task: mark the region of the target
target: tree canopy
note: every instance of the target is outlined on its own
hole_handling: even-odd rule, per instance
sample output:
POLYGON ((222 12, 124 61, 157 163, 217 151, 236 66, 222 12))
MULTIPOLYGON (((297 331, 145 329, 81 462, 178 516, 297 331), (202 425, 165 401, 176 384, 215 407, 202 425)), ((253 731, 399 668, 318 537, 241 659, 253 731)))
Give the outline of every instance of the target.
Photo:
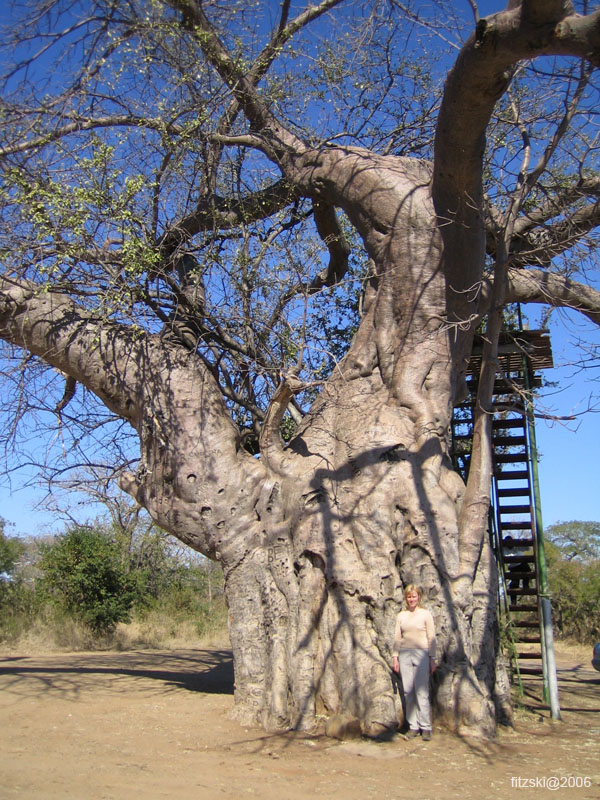
MULTIPOLYGON (((386 156, 433 158, 435 130, 446 73, 474 23, 482 44, 498 33, 469 8, 404 6, 389 0, 367 3, 331 1, 304 8, 291 3, 122 3, 48 4, 26 15, 15 2, 4 35, 4 98, 2 102, 2 263, 6 279, 71 296, 89 319, 128 325, 132 334, 166 332, 198 352, 215 378, 248 447, 254 451, 271 395, 287 371, 297 371, 304 385, 289 407, 288 429, 292 431, 347 348, 375 279, 364 246, 346 215, 333 211, 339 201, 320 186, 321 197, 291 178, 278 147, 311 150, 363 147, 386 156), (277 121, 291 141, 275 147, 267 130, 277 121), (425 66, 422 52, 436 54, 425 66)), ((509 68, 511 82, 488 128, 484 173, 486 250, 489 264, 507 247, 509 298, 571 305, 598 319, 597 295, 565 279, 583 280, 594 263, 599 218, 597 164, 597 77, 589 61, 554 59, 551 55, 509 68)), ((114 467, 136 458, 119 410, 112 415, 58 363, 49 373, 40 353, 23 358, 18 351, 5 360, 5 407, 18 420, 29 417, 29 431, 20 440, 17 426, 8 427, 9 455, 40 461, 35 431, 62 420, 61 435, 43 466, 50 476, 70 463, 114 467)), ((452 163, 462 144, 461 118, 444 131, 444 113, 437 140, 437 160, 452 163)), ((490 285, 480 278, 462 290, 487 295, 490 285)), ((478 91, 462 83, 461 93, 478 91)), ((479 114, 469 97, 466 107, 479 114)))
POLYGON ((600 559, 600 522, 594 521, 571 521, 567 522, 559 522, 549 526, 545 531, 545 535, 552 544, 556 546, 565 560, 588 561, 600 559))

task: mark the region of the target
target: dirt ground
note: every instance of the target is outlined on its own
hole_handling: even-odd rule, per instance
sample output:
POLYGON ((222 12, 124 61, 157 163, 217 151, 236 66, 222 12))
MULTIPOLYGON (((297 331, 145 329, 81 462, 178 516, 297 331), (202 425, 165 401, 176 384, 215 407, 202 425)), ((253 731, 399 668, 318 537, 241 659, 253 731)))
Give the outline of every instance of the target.
POLYGON ((270 800, 361 800, 405 797, 411 800, 514 798, 600 798, 600 674, 590 667, 591 648, 562 648, 557 653, 563 722, 552 722, 541 702, 537 678, 527 683, 524 706, 516 712, 516 729, 501 731, 495 742, 462 739, 436 728, 431 743, 397 737, 390 741, 309 739, 290 734, 274 736, 243 727, 231 719, 233 675, 229 650, 220 648, 157 651, 24 654, 0 653, 0 798, 107 800, 168 798, 172 800, 254 797, 270 800))

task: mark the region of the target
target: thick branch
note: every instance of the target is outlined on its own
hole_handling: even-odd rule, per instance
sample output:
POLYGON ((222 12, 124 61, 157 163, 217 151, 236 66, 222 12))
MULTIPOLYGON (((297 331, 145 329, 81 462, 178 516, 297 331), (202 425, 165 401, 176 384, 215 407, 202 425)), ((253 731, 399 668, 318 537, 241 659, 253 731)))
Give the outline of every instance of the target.
POLYGON ((595 177, 582 180, 571 186, 564 189, 558 189, 550 196, 545 204, 521 217, 515 224, 515 235, 525 236, 530 231, 539 226, 547 223, 561 214, 567 213, 571 205, 584 197, 600 197, 600 178, 595 177))
POLYGON ((138 337, 127 327, 95 319, 66 297, 32 284, 2 280, 0 284, 0 337, 31 352, 94 392, 111 410, 137 427, 139 423, 139 399, 142 377, 140 370, 141 353, 147 341, 147 336, 138 337))
POLYGON ((534 229, 521 236, 514 236, 509 257, 511 266, 518 267, 533 265, 549 265, 554 258, 570 249, 588 233, 600 226, 600 200, 570 214, 565 214, 565 218, 554 224, 534 229))
POLYGON ((305 386, 291 370, 283 379, 282 383, 278 387, 272 397, 264 419, 259 440, 261 456, 266 466, 277 471, 283 450, 283 444, 280 433, 280 427, 286 411, 295 393, 301 391, 305 386))
POLYGON ((453 286, 459 291, 474 283, 483 264, 484 234, 480 211, 482 204, 482 173, 486 131, 494 106, 509 85, 515 65, 521 60, 546 55, 564 55, 579 56, 597 65, 600 61, 600 11, 584 17, 570 14, 571 4, 556 2, 547 5, 539 0, 530 0, 522 12, 520 7, 480 20, 474 33, 464 47, 447 79, 436 132, 433 189, 434 204, 442 225, 447 262, 447 273, 453 286))
MULTIPOLYGON (((558 307, 570 308, 579 311, 595 323, 600 325, 600 291, 560 275, 540 270, 509 269, 507 302, 540 303, 558 307)), ((489 287, 487 280, 484 284, 484 297, 488 297, 489 287)))
MULTIPOLYGON (((563 189, 558 189, 548 196, 547 200, 535 209, 527 212, 515 221, 509 255, 510 264, 515 267, 549 265, 554 257, 563 253, 579 241, 585 235, 600 225, 600 178, 587 178, 563 189), (584 206, 577 205, 586 197, 595 199, 584 206)), ((488 255, 496 256, 498 244, 498 228, 501 223, 499 216, 490 207, 489 212, 495 217, 488 221, 486 232, 487 238, 486 248, 488 255)))
POLYGON ((243 486, 243 497, 236 503, 241 513, 250 516, 255 494, 264 475, 264 467, 239 449, 239 435, 224 404, 218 385, 200 358, 156 335, 149 335, 94 317, 63 296, 33 285, 2 280, 0 284, 0 337, 35 354, 93 391, 106 406, 135 427, 140 439, 140 463, 136 474, 123 474, 120 486, 147 509, 161 526, 200 551, 213 557, 224 550, 229 532, 220 522, 230 514, 230 493, 243 486), (201 519, 200 508, 209 505, 216 513, 191 527, 188 518, 201 519))
POLYGON ((573 4, 568 0, 522 0, 522 16, 524 20, 533 25, 542 25, 551 24, 563 16, 574 12, 573 4))
POLYGON ((333 207, 316 201, 313 207, 314 217, 318 233, 328 248, 330 256, 330 260, 327 268, 317 275, 310 288, 315 291, 325 286, 331 286, 343 279, 348 267, 348 259, 350 252, 349 244, 345 238, 333 207))
POLYGON ((281 180, 251 194, 235 200, 216 197, 204 203, 195 211, 176 224, 163 238, 161 246, 168 251, 200 232, 223 229, 230 229, 242 224, 248 224, 255 221, 265 219, 293 202, 297 195, 285 180, 281 180))

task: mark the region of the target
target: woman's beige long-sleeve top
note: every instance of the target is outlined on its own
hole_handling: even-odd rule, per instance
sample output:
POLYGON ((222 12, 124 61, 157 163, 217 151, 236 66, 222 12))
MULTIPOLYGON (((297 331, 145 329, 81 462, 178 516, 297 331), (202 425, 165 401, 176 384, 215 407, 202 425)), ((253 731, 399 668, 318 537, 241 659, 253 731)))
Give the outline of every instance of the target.
POLYGON ((430 657, 435 658, 436 652, 436 637, 433 617, 428 610, 419 607, 412 611, 403 610, 397 616, 393 650, 393 655, 397 656, 401 650, 414 649, 424 650, 429 652, 430 657))

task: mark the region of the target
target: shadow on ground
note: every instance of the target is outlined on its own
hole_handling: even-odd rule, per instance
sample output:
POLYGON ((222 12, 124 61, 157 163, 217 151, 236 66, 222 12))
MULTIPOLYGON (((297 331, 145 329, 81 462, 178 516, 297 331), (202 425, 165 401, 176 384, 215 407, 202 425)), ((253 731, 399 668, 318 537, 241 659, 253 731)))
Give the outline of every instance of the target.
POLYGON ((101 689, 103 684, 110 686, 111 691, 131 691, 131 678, 139 682, 141 690, 166 692, 176 689, 181 689, 208 694, 233 695, 233 668, 231 650, 192 650, 169 651, 51 654, 32 657, 0 657, 0 675, 3 679, 4 690, 18 695, 25 682, 29 684, 27 692, 31 691, 31 681, 35 682, 37 692, 47 692, 68 695, 78 695, 90 688, 101 689))

